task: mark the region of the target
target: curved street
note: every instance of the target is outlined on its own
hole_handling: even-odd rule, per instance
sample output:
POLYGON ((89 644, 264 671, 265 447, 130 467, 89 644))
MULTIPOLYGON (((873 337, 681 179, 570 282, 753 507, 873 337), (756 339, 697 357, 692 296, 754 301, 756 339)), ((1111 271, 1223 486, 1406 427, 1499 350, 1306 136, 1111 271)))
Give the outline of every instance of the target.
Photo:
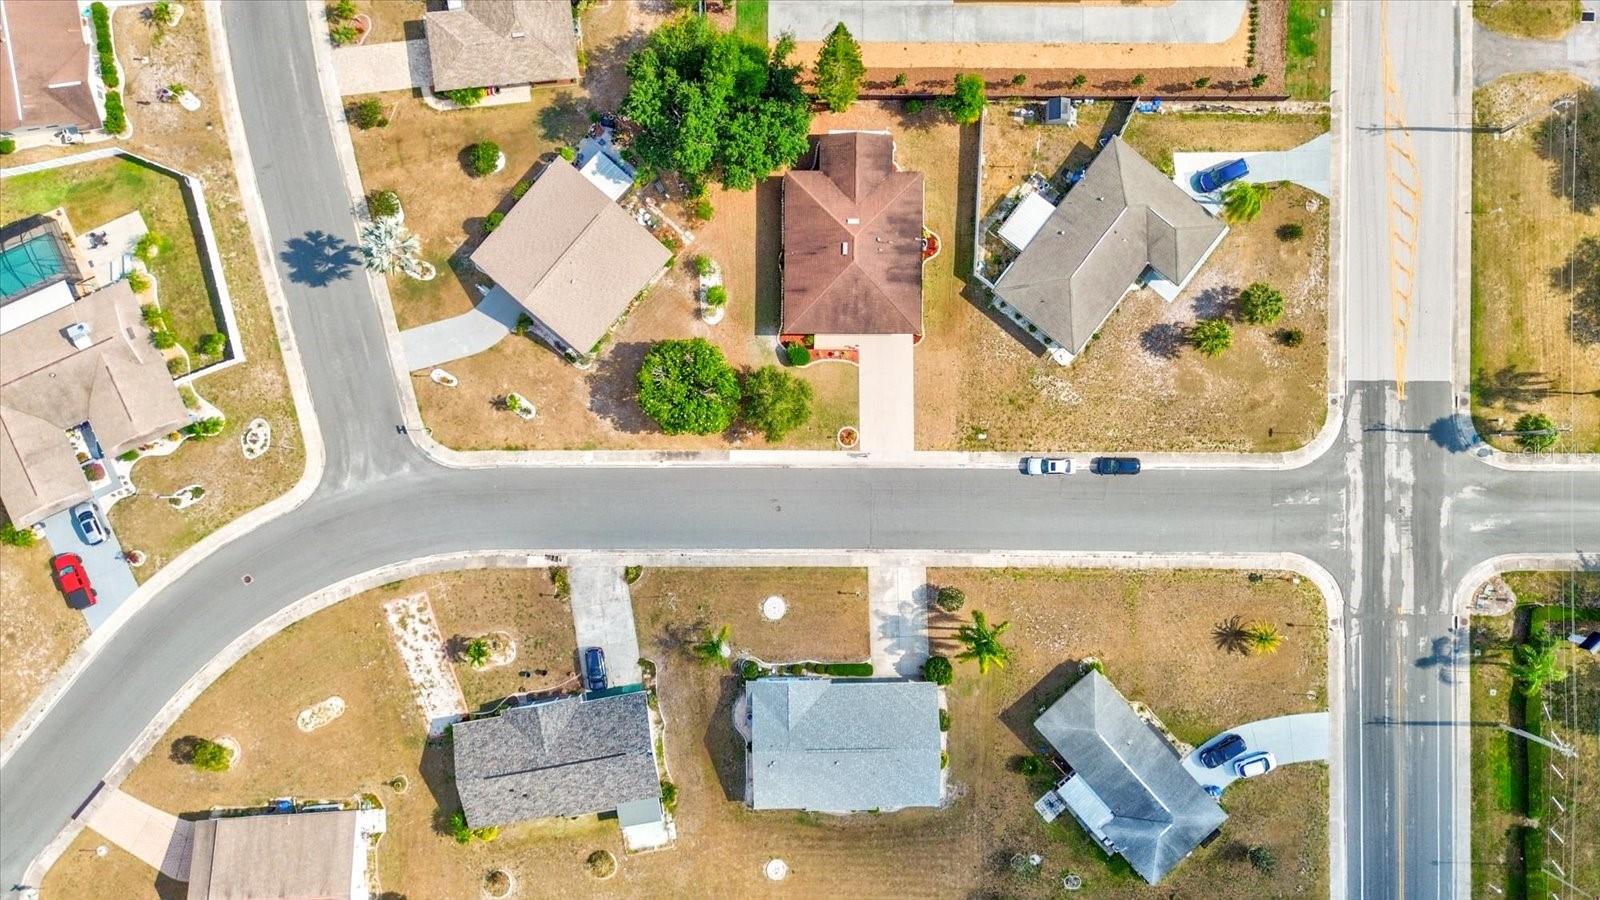
MULTIPOLYGON (((1382 361, 1393 359, 1384 212, 1370 186, 1384 183, 1380 103, 1380 77, 1371 65, 1350 65, 1348 85, 1335 84, 1336 124, 1346 143, 1345 252, 1345 332, 1353 361, 1334 446, 1311 463, 1291 470, 1153 469, 1135 478, 1026 479, 1009 470, 716 466, 448 468, 430 461, 396 426, 405 419, 377 303, 354 257, 355 228, 323 104, 302 3, 229 3, 223 8, 239 101, 279 269, 327 452, 323 481, 307 502, 212 553, 154 598, 111 639, 0 769, 0 879, 21 886, 29 863, 70 821, 118 759, 186 681, 229 643, 273 613, 341 579, 408 559, 469 549, 632 550, 1068 551, 1299 554, 1327 570, 1341 587, 1344 672, 1334 673, 1333 742, 1335 897, 1461 896, 1470 888, 1467 850, 1465 630, 1453 607, 1458 585, 1474 565, 1503 554, 1585 555, 1600 552, 1600 471, 1511 470, 1487 465, 1465 446, 1449 371, 1423 361, 1413 366, 1402 402, 1382 361)), ((1456 329, 1458 226, 1470 208, 1459 191, 1465 131, 1440 130, 1414 136, 1426 184, 1422 230, 1426 258, 1439 268, 1405 342, 1418 354, 1449 356, 1456 329)), ((1414 108, 1466 110, 1448 55, 1402 59, 1414 108)), ((1397 6, 1394 34, 1460 34, 1449 4, 1397 6)), ((1357 5, 1349 45, 1371 49, 1378 21, 1357 5)))

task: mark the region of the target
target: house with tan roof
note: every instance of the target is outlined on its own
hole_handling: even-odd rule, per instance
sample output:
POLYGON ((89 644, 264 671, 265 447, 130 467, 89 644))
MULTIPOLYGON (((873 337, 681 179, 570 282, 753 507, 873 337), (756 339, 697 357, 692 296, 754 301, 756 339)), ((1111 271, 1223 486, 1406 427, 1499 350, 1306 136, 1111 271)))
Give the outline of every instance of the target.
POLYGON ((1034 213, 1044 201, 1023 202, 1002 228, 1002 236, 1022 252, 993 284, 995 305, 1042 339, 1055 361, 1065 365, 1082 352, 1129 291, 1147 286, 1168 301, 1175 299, 1229 231, 1225 225, 1118 137, 1111 139, 1060 203, 1045 216, 1034 213))
POLYGON ((101 128, 102 115, 92 86, 97 78, 88 27, 75 0, 0 0, 0 134, 16 137, 72 129, 88 131, 101 128))
POLYGON ((789 170, 782 181, 782 221, 783 243, 780 331, 786 335, 920 334, 922 330, 923 174, 897 170, 894 160, 894 140, 888 133, 855 131, 829 133, 816 140, 811 168, 789 170))
POLYGON ((510 87, 574 82, 579 78, 578 43, 572 4, 567 0, 448 0, 444 9, 428 11, 423 18, 433 91, 480 87, 510 87))
POLYGON ((661 275, 672 253, 643 226, 573 166, 559 159, 547 166, 528 191, 470 257, 473 263, 528 312, 536 323, 536 332, 570 359, 577 361, 591 352, 633 301, 661 275))
POLYGON ((376 839, 386 831, 386 811, 379 809, 327 809, 280 814, 225 816, 197 821, 193 825, 187 900, 229 900, 248 897, 257 900, 365 900, 372 896, 371 858, 376 839))
POLYGON ((86 424, 105 453, 112 457, 186 425, 190 417, 142 318, 138 299, 123 280, 0 336, 0 502, 12 522, 23 528, 91 496, 91 489, 77 460, 67 432, 86 424))

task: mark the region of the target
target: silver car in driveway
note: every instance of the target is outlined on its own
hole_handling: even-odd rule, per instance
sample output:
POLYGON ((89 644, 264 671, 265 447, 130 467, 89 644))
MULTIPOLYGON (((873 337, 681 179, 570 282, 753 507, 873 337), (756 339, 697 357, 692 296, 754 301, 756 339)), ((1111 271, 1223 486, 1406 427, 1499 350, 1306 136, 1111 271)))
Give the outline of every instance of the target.
POLYGON ((87 545, 93 546, 103 543, 107 536, 106 531, 102 523, 97 509, 93 503, 83 503, 73 508, 71 515, 73 524, 81 540, 87 545))

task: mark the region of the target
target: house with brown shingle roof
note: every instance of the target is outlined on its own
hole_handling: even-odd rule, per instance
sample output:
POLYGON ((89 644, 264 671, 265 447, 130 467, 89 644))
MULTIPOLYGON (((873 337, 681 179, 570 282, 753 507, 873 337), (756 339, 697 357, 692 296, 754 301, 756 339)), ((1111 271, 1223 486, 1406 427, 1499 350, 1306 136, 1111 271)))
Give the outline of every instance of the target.
POLYGON ((92 492, 75 456, 67 431, 87 422, 102 449, 112 457, 187 424, 189 415, 142 318, 138 300, 126 281, 121 281, 0 336, 0 502, 12 522, 23 528, 89 497, 92 492))
POLYGON ((501 223, 473 253, 470 260, 535 318, 538 333, 574 361, 591 352, 636 297, 659 277, 672 252, 571 164, 558 159, 549 164, 501 223))
POLYGON ((479 87, 503 87, 575 82, 579 78, 578 41, 570 0, 451 0, 444 9, 425 12, 424 23, 434 92, 479 87))
POLYGON ((102 120, 92 87, 95 78, 93 54, 88 32, 76 0, 0 0, 0 134, 15 136, 73 128, 83 131, 101 128, 102 120))
POLYGON ((855 131, 830 133, 817 139, 811 168, 788 171, 782 182, 782 221, 783 245, 780 331, 784 334, 920 334, 922 329, 922 279, 924 175, 895 168, 893 139, 888 133, 855 131))

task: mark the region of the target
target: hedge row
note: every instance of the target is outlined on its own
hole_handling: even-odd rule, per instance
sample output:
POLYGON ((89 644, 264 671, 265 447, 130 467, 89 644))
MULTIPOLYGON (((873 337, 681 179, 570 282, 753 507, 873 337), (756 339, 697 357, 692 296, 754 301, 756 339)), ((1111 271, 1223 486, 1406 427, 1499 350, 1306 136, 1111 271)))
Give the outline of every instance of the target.
MULTIPOLYGON (((1548 762, 1548 749, 1535 741, 1526 741, 1526 794, 1525 815, 1538 824, 1523 829, 1523 864, 1525 880, 1525 896, 1542 898, 1548 895, 1547 880, 1545 873, 1545 826, 1543 820, 1546 810, 1545 772, 1548 762)), ((1523 727, 1531 733, 1543 736, 1542 690, 1524 696, 1523 727)))
POLYGON ((869 677, 873 675, 873 666, 869 661, 860 663, 835 663, 831 664, 813 663, 806 664, 806 669, 814 673, 845 677, 869 677))
POLYGON ((107 132, 114 135, 118 135, 124 132, 127 126, 124 107, 119 92, 112 90, 107 92, 105 99, 105 116, 103 125, 107 132))
MULTIPOLYGON (((110 12, 103 2, 96 2, 91 5, 91 12, 94 28, 98 63, 102 80, 109 89, 119 87, 119 77, 117 73, 110 24, 110 12)), ((121 128, 114 131, 120 133, 121 128)))

